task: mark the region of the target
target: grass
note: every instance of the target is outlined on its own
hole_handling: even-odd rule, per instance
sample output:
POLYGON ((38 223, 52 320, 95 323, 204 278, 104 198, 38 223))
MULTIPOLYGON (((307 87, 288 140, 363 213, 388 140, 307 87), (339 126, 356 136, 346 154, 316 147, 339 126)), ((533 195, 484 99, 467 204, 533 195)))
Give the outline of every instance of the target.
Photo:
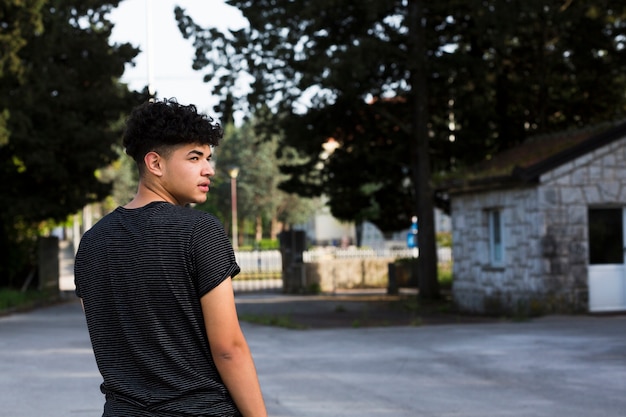
POLYGON ((0 288, 0 313, 10 310, 16 309, 29 308, 40 304, 50 302, 56 298, 49 292, 36 290, 28 290, 24 292, 16 289, 0 288))
POLYGON ((420 317, 416 317, 412 319, 410 323, 410 326, 417 327, 423 325, 423 319, 420 317))
POLYGON ((438 263, 438 281, 441 289, 451 289, 453 277, 452 272, 452 262, 446 263, 438 263))
POLYGON ((295 322, 288 316, 261 315, 249 314, 242 314, 238 316, 240 320, 243 321, 255 324, 259 324, 263 325, 281 327, 291 329, 300 329, 298 330, 306 329, 306 326, 299 324, 295 322))
POLYGON ((338 313, 342 313, 347 311, 346 307, 341 304, 337 304, 339 305, 336 305, 334 311, 338 313))

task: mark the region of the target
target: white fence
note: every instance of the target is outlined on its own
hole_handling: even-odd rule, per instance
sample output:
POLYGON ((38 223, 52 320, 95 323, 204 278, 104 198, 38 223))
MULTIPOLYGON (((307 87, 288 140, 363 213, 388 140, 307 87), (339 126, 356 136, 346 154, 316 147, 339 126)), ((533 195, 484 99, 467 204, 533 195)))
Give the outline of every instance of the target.
MULTIPOLYGON (((330 248, 323 248, 303 252, 303 260, 305 263, 316 262, 326 259, 367 258, 386 257, 395 259, 417 257, 420 252, 416 249, 384 249, 380 250, 353 248, 344 249, 330 248)), ((270 250, 266 251, 239 251, 235 252, 236 260, 244 274, 262 273, 280 273, 282 269, 282 257, 279 250, 270 250)), ((438 249, 437 253, 439 262, 452 262, 451 249, 445 247, 438 249)))
POLYGON ((235 256, 243 274, 266 273, 280 273, 282 270, 282 257, 280 251, 276 250, 268 250, 266 251, 239 251, 235 252, 235 256))
POLYGON ((235 251, 235 257, 237 262, 241 269, 241 273, 233 280, 233 287, 236 292, 259 292, 268 291, 273 292, 280 291, 283 285, 282 280, 282 257, 280 251, 276 250, 271 250, 267 251, 235 251))
MULTIPOLYGON (((385 257, 395 259, 416 257, 420 254, 418 249, 382 249, 378 250, 363 248, 349 248, 345 249, 329 248, 322 248, 302 253, 304 262, 315 262, 327 259, 344 259, 348 258, 353 259, 385 257)), ((438 262, 451 262, 451 248, 438 248, 438 262)))

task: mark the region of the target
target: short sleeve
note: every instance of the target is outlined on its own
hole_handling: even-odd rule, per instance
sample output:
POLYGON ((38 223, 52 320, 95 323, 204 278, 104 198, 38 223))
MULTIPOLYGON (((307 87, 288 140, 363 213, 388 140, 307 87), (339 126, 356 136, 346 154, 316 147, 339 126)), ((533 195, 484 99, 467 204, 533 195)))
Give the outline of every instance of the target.
POLYGON ((223 227, 217 218, 209 214, 204 213, 199 218, 193 231, 191 244, 192 258, 196 277, 199 296, 201 297, 223 282, 227 278, 235 276, 241 271, 236 261, 233 249, 231 244, 227 237, 223 227))
POLYGON ((85 258, 85 252, 89 252, 87 248, 90 236, 90 232, 88 229, 84 234, 79 244, 78 250, 75 256, 74 267, 74 279, 75 289, 74 291, 77 297, 83 298, 82 289, 82 283, 83 277, 89 273, 85 271, 87 262, 85 258))

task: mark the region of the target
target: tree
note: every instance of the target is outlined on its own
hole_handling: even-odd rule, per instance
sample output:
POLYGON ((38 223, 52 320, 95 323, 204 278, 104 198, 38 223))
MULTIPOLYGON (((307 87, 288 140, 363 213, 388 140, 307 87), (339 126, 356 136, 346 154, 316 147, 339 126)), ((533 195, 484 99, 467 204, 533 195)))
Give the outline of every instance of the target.
POLYGON ((445 91, 436 91, 451 102, 447 107, 454 118, 442 117, 439 130, 455 139, 447 147, 450 156, 457 164, 454 168, 467 166, 492 157, 500 151, 517 145, 528 137, 621 118, 626 110, 624 96, 626 57, 626 11, 620 2, 613 0, 578 2, 566 1, 549 3, 539 0, 521 1, 483 1, 450 2, 447 8, 440 7, 433 20, 440 22, 438 33, 441 45, 450 45, 454 51, 441 54, 436 67, 446 79, 445 91), (452 129, 444 128, 446 123, 452 125, 452 129))
POLYGON ((26 37, 31 33, 35 32, 42 33, 42 28, 41 10, 46 0, 4 0, 0 6, 0 47, 4 53, 0 56, 0 77, 7 74, 20 75, 23 69, 19 54, 20 50, 27 44, 26 37))
MULTIPOLYGON (((302 153, 304 163, 284 169, 291 177, 284 186, 305 195, 329 194, 331 213, 344 220, 370 219, 384 230, 397 230, 418 209, 420 226, 430 246, 432 224, 427 214, 432 184, 430 175, 460 171, 534 135, 621 117, 625 110, 625 10, 618 0, 551 3, 541 1, 485 0, 427 2, 327 0, 310 3, 285 0, 229 0, 249 20, 250 27, 228 33, 199 27, 180 9, 175 10, 183 36, 193 39, 197 51, 194 68, 205 69, 217 95, 232 95, 241 109, 271 104, 288 143, 302 153), (328 159, 322 159, 322 145, 332 136, 341 145, 328 159), (254 79, 249 93, 236 88, 238 77, 247 71, 254 79)), ((431 283, 432 271, 424 271, 431 283)))
POLYGON ((286 190, 308 196, 324 194, 341 197, 330 199, 331 212, 340 219, 354 221, 371 220, 385 230, 399 230, 409 224, 412 214, 412 193, 409 189, 411 164, 406 146, 406 136, 390 137, 389 130, 372 123, 371 116, 388 123, 385 128, 402 119, 395 118, 389 123, 383 108, 389 106, 400 107, 381 100, 371 107, 365 99, 370 96, 398 95, 397 82, 407 68, 402 65, 406 54, 406 37, 401 34, 402 25, 395 22, 381 22, 386 17, 401 17, 402 2, 343 2, 346 7, 333 7, 333 1, 305 5, 295 2, 261 2, 229 2, 241 9, 250 21, 251 31, 241 30, 227 36, 215 30, 204 31, 178 8, 176 13, 182 32, 188 37, 194 37, 197 49, 195 68, 205 68, 214 76, 215 91, 224 95, 232 95, 240 108, 245 107, 236 87, 238 74, 246 70, 254 76, 253 93, 246 98, 252 109, 269 103, 280 118, 286 144, 298 149, 303 156, 300 166, 292 164, 283 168, 290 177, 282 187, 286 190), (321 161, 322 146, 331 136, 343 145, 327 160, 321 161), (307 112, 293 111, 304 91, 319 89, 312 97, 312 104, 307 112), (377 160, 377 152, 383 152, 382 160, 390 162, 374 169, 368 163, 367 170, 362 169, 365 161, 377 160), (380 28, 380 36, 367 36, 372 28, 380 28), (389 43, 401 43, 400 48, 389 48, 389 43), (382 111, 379 115, 372 112, 373 107, 382 111), (353 160, 349 167, 342 169, 348 160, 353 160), (376 150, 367 149, 371 145, 377 146, 376 150), (385 65, 396 61, 399 65, 385 65), (344 164, 335 163, 340 158, 344 164), (333 163, 333 171, 327 168, 333 163))
POLYGON ((118 82, 126 64, 139 52, 128 44, 108 45, 112 26, 106 17, 107 13, 120 2, 94 0, 75 2, 67 0, 48 1, 42 11, 43 32, 35 31, 25 34, 26 43, 18 53, 23 70, 21 78, 14 74, 4 74, 0 80, 0 85, 4 93, 0 99, 0 108, 9 109, 8 129, 10 133, 8 142, 0 148, 0 170, 3 180, 0 184, 0 198, 3 208, 0 218, 2 233, 0 240, 0 274, 3 284, 13 284, 35 261, 29 257, 31 252, 19 251, 19 256, 15 256, 15 248, 26 249, 33 241, 24 236, 35 236, 37 225, 46 220, 62 220, 88 203, 98 201, 109 194, 111 186, 98 181, 96 170, 112 162, 117 156, 113 145, 119 141, 122 116, 147 95, 133 94, 118 82))
POLYGON ((111 186, 111 192, 102 203, 102 209, 106 212, 110 212, 120 205, 124 205, 133 199, 137 191, 139 176, 138 170, 135 162, 130 156, 126 155, 122 145, 114 147, 118 156, 118 158, 109 165, 102 169, 97 171, 97 176, 100 181, 111 186))
MULTIPOLYGON (((284 176, 279 169, 280 161, 277 157, 277 148, 280 143, 279 134, 263 140, 257 135, 255 127, 263 121, 264 112, 260 111, 258 115, 245 123, 240 128, 231 123, 227 123, 223 142, 214 150, 217 174, 212 181, 211 190, 207 202, 197 208, 215 213, 226 225, 231 225, 231 194, 229 170, 236 166, 239 170, 237 181, 237 202, 238 217, 240 220, 250 219, 254 225, 255 243, 265 235, 275 240, 279 222, 288 225, 305 222, 313 212, 314 207, 309 200, 280 190, 278 186, 284 176), (269 232, 264 233, 265 226, 269 226, 269 232)), ((290 150, 286 149, 283 154, 290 155, 290 150)))
MULTIPOLYGON (((0 48, 3 52, 0 56, 0 78, 9 74, 18 78, 22 76, 23 68, 18 54, 26 43, 25 36, 31 32, 42 32, 41 9, 46 0, 31 0, 27 1, 13 0, 5 0, 0 6, 0 48)), ((8 132, 6 124, 9 116, 8 108, 0 108, 0 147, 8 142, 8 132)))

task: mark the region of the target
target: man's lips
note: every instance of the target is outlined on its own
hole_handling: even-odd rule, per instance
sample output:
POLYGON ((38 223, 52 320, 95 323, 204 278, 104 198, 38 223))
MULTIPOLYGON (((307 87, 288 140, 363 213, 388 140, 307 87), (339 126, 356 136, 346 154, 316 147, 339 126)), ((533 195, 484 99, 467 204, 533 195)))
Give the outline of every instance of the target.
POLYGON ((201 191, 205 192, 205 193, 209 191, 209 187, 210 183, 202 183, 197 186, 199 187, 201 191))

